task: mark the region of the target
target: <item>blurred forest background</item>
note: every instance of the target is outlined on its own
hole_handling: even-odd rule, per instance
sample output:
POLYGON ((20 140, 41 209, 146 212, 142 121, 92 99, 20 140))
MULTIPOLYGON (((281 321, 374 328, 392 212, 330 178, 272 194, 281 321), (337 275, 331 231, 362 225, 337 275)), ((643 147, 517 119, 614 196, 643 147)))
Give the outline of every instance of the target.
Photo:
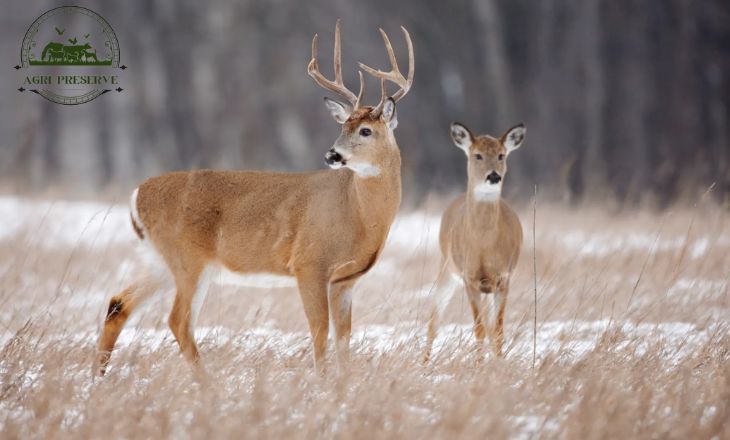
MULTIPOLYGON (((632 203, 651 201, 661 207, 678 198, 691 200, 715 183, 714 196, 725 202, 730 195, 730 3, 726 0, 565 0, 351 1, 217 0, 208 2, 189 0, 77 1, 105 17, 119 37, 122 63, 130 68, 122 75, 123 94, 111 93, 81 106, 60 106, 29 93, 19 93, 20 76, 15 70, 24 33, 36 17, 61 3, 48 1, 5 1, 0 19, 0 51, 5 68, 0 87, 0 187, 5 192, 91 197, 107 194, 125 194, 142 179, 169 170, 207 167, 243 169, 308 170, 324 168, 323 156, 340 131, 320 100, 325 93, 306 74, 312 35, 320 34, 320 65, 324 74, 331 77, 331 52, 335 20, 342 17, 343 69, 346 83, 356 89, 357 60, 382 69, 389 65, 377 28, 382 26, 390 35, 403 70, 407 70, 401 24, 410 31, 415 47, 416 71, 413 89, 399 104, 397 136, 404 160, 404 195, 416 203, 431 191, 450 193, 465 185, 464 155, 452 145, 448 133, 449 122, 459 120, 477 132, 498 135, 517 122, 527 123, 527 144, 511 157, 507 187, 511 196, 529 198, 536 183, 544 196, 573 203, 611 199, 632 203)), ((370 101, 378 100, 378 84, 371 78, 365 86, 370 101)))

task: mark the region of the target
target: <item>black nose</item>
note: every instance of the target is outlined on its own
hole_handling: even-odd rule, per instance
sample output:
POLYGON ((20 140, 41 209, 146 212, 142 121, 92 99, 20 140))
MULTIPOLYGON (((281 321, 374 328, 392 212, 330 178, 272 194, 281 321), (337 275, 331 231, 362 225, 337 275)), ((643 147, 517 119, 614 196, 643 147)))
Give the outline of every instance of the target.
POLYGON ((341 155, 333 149, 331 149, 326 153, 325 158, 325 160, 328 165, 331 165, 338 162, 341 162, 343 159, 341 155))
POLYGON ((492 184, 496 184, 500 182, 501 181, 501 177, 496 171, 492 171, 486 178, 487 181, 492 184))

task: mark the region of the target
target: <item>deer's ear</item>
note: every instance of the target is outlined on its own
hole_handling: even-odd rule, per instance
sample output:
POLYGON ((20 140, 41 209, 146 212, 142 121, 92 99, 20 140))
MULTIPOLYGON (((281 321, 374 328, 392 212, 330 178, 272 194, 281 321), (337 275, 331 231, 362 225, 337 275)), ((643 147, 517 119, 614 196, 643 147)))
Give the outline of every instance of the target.
POLYGON ((335 100, 325 97, 324 100, 327 107, 334 119, 340 124, 344 124, 349 117, 350 113, 349 109, 343 104, 335 100))
POLYGON ((511 128, 499 139, 508 152, 515 150, 521 146, 524 141, 526 133, 526 128, 524 124, 521 123, 511 128))
POLYGON ((397 118, 396 111, 395 102, 392 97, 388 97, 384 102, 381 114, 381 118, 388 126, 392 131, 396 128, 398 123, 397 118))
POLYGON ((450 133, 453 141, 455 145, 464 151, 467 156, 469 155, 469 149, 473 142, 473 136, 470 130, 465 126, 457 122, 454 122, 451 124, 450 133))

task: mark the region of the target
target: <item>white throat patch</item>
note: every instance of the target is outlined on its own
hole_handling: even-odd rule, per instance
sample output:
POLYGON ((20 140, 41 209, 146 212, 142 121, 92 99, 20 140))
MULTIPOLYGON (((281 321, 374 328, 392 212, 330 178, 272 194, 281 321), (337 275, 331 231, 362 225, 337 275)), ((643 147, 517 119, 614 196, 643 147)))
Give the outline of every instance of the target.
POLYGON ((473 196, 476 201, 481 202, 495 202, 500 198, 502 186, 501 182, 494 184, 488 182, 484 182, 475 186, 473 190, 473 196))
POLYGON ((347 167, 351 169, 360 177, 366 178, 378 176, 380 174, 380 170, 378 167, 366 162, 347 162, 346 168, 347 167))

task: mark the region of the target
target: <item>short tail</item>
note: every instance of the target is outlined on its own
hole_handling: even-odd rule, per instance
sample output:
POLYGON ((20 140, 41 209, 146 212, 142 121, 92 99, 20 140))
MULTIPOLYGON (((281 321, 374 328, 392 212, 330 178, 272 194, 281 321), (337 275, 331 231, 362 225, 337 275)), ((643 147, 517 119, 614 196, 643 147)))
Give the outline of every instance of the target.
POLYGON ((144 231, 144 226, 139 216, 137 205, 138 188, 135 188, 131 196, 130 203, 130 217, 133 229, 141 241, 145 238, 144 231))

